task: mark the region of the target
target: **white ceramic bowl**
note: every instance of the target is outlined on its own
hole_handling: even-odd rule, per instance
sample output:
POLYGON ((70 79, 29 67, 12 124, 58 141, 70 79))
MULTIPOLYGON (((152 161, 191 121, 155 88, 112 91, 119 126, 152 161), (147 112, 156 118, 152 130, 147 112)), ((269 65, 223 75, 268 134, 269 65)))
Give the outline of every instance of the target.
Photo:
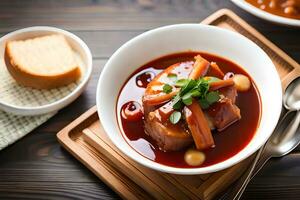
MULTIPOLYGON (((82 76, 80 80, 76 85, 77 86, 69 87, 64 89, 63 87, 53 92, 33 90, 31 89, 16 85, 15 83, 7 84, 7 88, 1 88, 4 89, 0 91, 0 95, 4 95, 5 90, 10 90, 9 93, 12 97, 8 98, 5 102, 4 98, 0 98, 0 110, 4 110, 4 111, 18 115, 38 115, 56 111, 66 106, 72 102, 82 93, 88 82, 91 76, 92 70, 92 56, 90 51, 86 44, 77 36, 67 31, 57 28, 45 26, 37 26, 35 27, 30 27, 18 30, 10 33, 0 38, 0 53, 1 63, 4 58, 5 45, 8 41, 15 40, 22 40, 30 38, 52 34, 59 34, 64 35, 70 46, 72 47, 73 51, 81 57, 83 72, 82 76), (35 96, 42 97, 46 96, 45 101, 42 105, 35 105, 33 106, 21 103, 15 104, 8 100, 15 98, 25 98, 18 102, 25 102, 27 98, 32 98, 34 100, 38 100, 31 97, 35 95, 35 96), (14 97, 12 94, 20 93, 20 91, 24 93, 24 95, 18 95, 18 97, 14 97), (48 102, 47 98, 53 100, 48 102), (60 95, 62 92, 65 94, 60 95), (56 93, 57 95, 53 94, 56 93)), ((4 84, 1 82, 4 80, 0 80, 0 84, 4 84)))
POLYGON ((132 39, 119 48, 111 57, 105 66, 98 82, 97 95, 97 106, 100 119, 107 134, 113 143, 125 154, 140 164, 159 171, 177 174, 203 174, 218 171, 229 167, 243 160, 248 157, 256 151, 267 141, 278 121, 282 105, 282 92, 281 83, 275 67, 270 59, 264 51, 254 43, 245 37, 237 33, 227 30, 212 26, 195 24, 183 24, 179 25, 174 25, 158 28, 144 33, 132 39), (118 127, 118 123, 116 115, 116 104, 119 92, 121 88, 131 74, 138 68, 146 63, 162 56, 174 53, 189 51, 189 50, 207 52, 227 58, 242 66, 249 73, 256 83, 261 96, 262 113, 260 124, 254 137, 248 145, 241 151, 234 156, 222 162, 207 167, 188 169, 165 166, 150 160, 137 153, 124 139, 118 127))
POLYGON ((300 27, 300 20, 283 17, 276 15, 270 13, 260 9, 250 4, 244 0, 230 0, 234 3, 241 8, 250 13, 265 20, 276 23, 284 25, 299 27, 300 27))

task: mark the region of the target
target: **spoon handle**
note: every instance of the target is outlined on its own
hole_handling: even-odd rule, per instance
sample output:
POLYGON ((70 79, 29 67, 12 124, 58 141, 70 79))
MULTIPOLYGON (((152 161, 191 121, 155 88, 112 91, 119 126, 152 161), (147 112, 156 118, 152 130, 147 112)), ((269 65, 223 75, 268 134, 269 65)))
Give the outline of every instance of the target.
POLYGON ((273 142, 273 145, 277 143, 277 142, 286 143, 293 137, 298 129, 300 122, 300 111, 288 111, 284 116, 274 131, 272 137, 273 135, 275 136, 280 134, 285 137, 284 138, 280 137, 276 137, 276 140, 272 138, 268 141, 264 148, 264 151, 259 159, 257 163, 250 179, 252 179, 260 170, 271 157, 280 156, 280 157, 285 155, 289 153, 294 148, 284 148, 280 149, 281 153, 277 155, 272 155, 274 154, 274 150, 273 149, 269 147, 268 143, 273 142), (289 114, 290 116, 291 114, 292 120, 291 121, 289 114))
POLYGON ((251 169, 246 178, 245 180, 244 178, 244 182, 241 186, 239 190, 234 197, 233 200, 239 200, 242 196, 247 186, 251 180, 260 170, 271 157, 271 153, 269 152, 263 152, 261 156, 262 157, 258 157, 259 159, 255 162, 254 160, 254 162, 251 169))
MULTIPOLYGON (((248 169, 248 170, 239 181, 237 186, 234 187, 236 187, 240 186, 234 197, 232 199, 236 200, 240 199, 247 186, 250 181, 260 170, 265 164, 273 155, 274 154, 271 143, 275 143, 276 145, 276 140, 274 139, 280 140, 281 138, 276 136, 280 134, 291 137, 294 135, 298 128, 300 121, 300 112, 296 110, 296 114, 294 115, 295 111, 290 111, 289 113, 288 111, 280 121, 269 140, 263 148, 261 148, 252 164, 250 169, 248 169), (292 116, 293 119, 291 120, 290 116, 292 116)), ((287 149, 283 149, 281 150, 285 153, 279 156, 283 156, 291 151, 287 149)), ((287 138, 289 137, 284 137, 287 138)))
POLYGON ((250 165, 242 175, 234 184, 231 188, 229 192, 220 199, 225 200, 231 200, 239 198, 238 196, 240 191, 243 187, 241 187, 245 184, 247 184, 246 182, 251 176, 256 164, 257 163, 260 156, 263 151, 264 147, 263 147, 259 149, 254 158, 251 164, 250 165))
MULTIPOLYGON (((235 200, 239 200, 241 197, 243 193, 246 188, 252 177, 253 172, 255 171, 256 165, 259 161, 261 157, 262 156, 263 156, 265 150, 265 146, 258 151, 251 165, 235 184, 231 193, 230 197, 226 199, 235 200)), ((266 153, 265 155, 267 155, 266 153)))

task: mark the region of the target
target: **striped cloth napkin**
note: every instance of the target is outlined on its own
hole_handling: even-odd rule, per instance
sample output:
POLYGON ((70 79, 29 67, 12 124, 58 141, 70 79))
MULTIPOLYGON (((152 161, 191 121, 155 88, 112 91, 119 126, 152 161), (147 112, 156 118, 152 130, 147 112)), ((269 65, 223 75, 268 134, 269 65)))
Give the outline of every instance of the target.
POLYGON ((46 121, 54 115, 55 115, 55 113, 45 114, 47 115, 33 116, 18 116, 1 111, 0 112, 0 150, 4 148, 18 140, 46 121))

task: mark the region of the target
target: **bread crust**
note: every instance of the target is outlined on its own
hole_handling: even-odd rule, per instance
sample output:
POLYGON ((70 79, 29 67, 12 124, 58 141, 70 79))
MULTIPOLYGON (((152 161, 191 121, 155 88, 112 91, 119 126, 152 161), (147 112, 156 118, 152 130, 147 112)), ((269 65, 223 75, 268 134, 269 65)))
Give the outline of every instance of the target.
POLYGON ((76 67, 67 72, 62 74, 52 75, 47 76, 43 75, 32 74, 25 71, 22 68, 15 64, 10 52, 10 49, 8 44, 6 44, 5 51, 5 63, 7 68, 9 72, 16 81, 21 85, 34 88, 37 89, 51 89, 67 85, 75 81, 80 78, 81 74, 81 71, 79 66, 76 67))

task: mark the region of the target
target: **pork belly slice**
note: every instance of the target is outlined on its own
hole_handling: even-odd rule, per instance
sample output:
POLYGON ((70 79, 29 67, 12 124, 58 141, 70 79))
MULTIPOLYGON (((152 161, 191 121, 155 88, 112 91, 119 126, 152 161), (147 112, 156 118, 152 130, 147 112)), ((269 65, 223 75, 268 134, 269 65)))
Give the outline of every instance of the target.
POLYGON ((160 149, 167 151, 175 151, 180 150, 192 144, 193 143, 193 139, 187 128, 185 123, 181 121, 176 124, 171 124, 168 119, 174 110, 172 108, 170 104, 166 104, 160 108, 153 111, 148 114, 145 118, 145 130, 148 135, 154 140, 155 140, 160 149))
POLYGON ((226 87, 219 89, 220 94, 227 98, 231 100, 234 105, 236 101, 236 100, 238 93, 237 95, 237 90, 235 86, 229 86, 227 87, 226 87))
POLYGON ((208 115, 211 117, 214 125, 217 129, 218 131, 222 131, 223 130, 232 124, 240 119, 241 119, 240 110, 232 101, 232 100, 226 97, 217 102, 207 110, 208 115))

